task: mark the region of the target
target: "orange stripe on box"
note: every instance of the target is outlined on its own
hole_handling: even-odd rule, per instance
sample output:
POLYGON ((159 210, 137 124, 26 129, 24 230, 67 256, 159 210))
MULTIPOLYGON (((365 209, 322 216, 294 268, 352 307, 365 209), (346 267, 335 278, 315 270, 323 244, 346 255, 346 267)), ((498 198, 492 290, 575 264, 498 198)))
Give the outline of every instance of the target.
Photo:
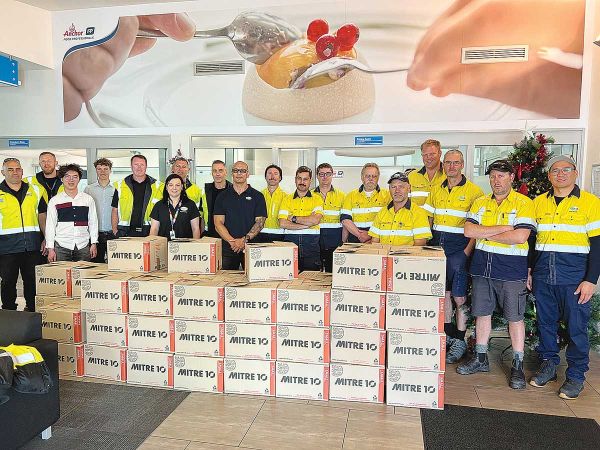
POLYGON ((225 352, 224 353, 225 347, 225 336, 224 338, 225 332, 225 324, 220 322, 219 327, 219 356, 224 356, 225 352))
POLYGON ((442 330, 444 329, 445 315, 444 310, 445 312, 445 298, 439 298, 439 302, 438 321, 438 331, 442 330))
POLYGON ((119 381, 127 381, 127 362, 126 364, 127 356, 127 350, 123 349, 120 352, 120 372, 121 380, 119 381))
POLYGON ((326 365, 324 366, 323 367, 323 399, 325 400, 329 400, 329 376, 330 372, 329 367, 330 366, 326 365))
POLYGON ((73 332, 74 336, 73 336, 75 344, 84 342, 83 341, 83 334, 81 316, 81 312, 77 312, 73 313, 73 322, 74 328, 73 332))
POLYGON ((271 360, 270 365, 270 394, 272 395, 276 395, 276 362, 271 360))
POLYGON ((174 352, 175 350, 175 323, 174 319, 170 319, 169 321, 169 325, 170 345, 170 351, 174 352))
POLYGON ((388 272, 388 260, 391 258, 386 257, 382 257, 381 283, 380 281, 381 291, 385 292, 388 288, 389 279, 388 272))
POLYGON ((67 268, 66 271, 66 296, 68 297, 72 297, 72 272, 71 268, 67 268))
POLYGON ((272 324, 271 329, 271 359, 276 361, 277 357, 277 326, 272 324))
POLYGON ((174 385, 174 374, 173 359, 173 355, 168 355, 168 387, 173 387, 174 385))
POLYGON ((125 321, 124 334, 125 332, 125 346, 129 347, 128 346, 128 318, 127 316, 123 316, 125 321))
POLYGON ((150 271, 150 242, 144 242, 143 245, 143 271, 148 272, 150 271))
POLYGON ((440 335, 440 360, 439 365, 441 372, 445 371, 446 363, 445 364, 446 354, 446 336, 447 335, 444 334, 440 335))
POLYGON ((386 296, 383 294, 381 296, 380 294, 380 299, 379 320, 379 328, 381 329, 385 329, 386 300, 386 296))
POLYGON ((172 315, 173 313, 173 283, 170 283, 169 288, 170 286, 169 303, 170 307, 169 311, 169 315, 172 315))
POLYGON ((324 347, 323 362, 325 363, 329 363, 330 361, 330 330, 325 328, 324 333, 324 347))
POLYGON ((324 294, 324 326, 329 327, 330 325, 330 318, 331 300, 331 296, 330 292, 324 294))
POLYGON ((385 330, 380 332, 379 347, 379 365, 385 365, 386 347, 386 334, 385 330))
POLYGON ((217 244, 214 243, 210 244, 210 273, 215 273, 216 271, 216 245, 217 244))
POLYGON ((438 377, 438 406, 441 410, 442 409, 444 408, 445 396, 445 385, 444 374, 439 374, 438 377))
POLYGON ((271 323, 277 323, 277 291, 278 290, 275 289, 271 290, 271 323))
POLYGON ((84 374, 84 350, 83 345, 81 345, 76 347, 76 372, 77 376, 83 376, 84 374))
POLYGON ((219 287, 217 293, 217 301, 218 313, 217 311, 219 321, 224 321, 224 287, 219 287))
POLYGON ((127 313, 129 312, 128 305, 128 285, 127 281, 123 281, 121 284, 121 308, 123 313, 127 313))
POLYGON ((378 401, 383 403, 384 399, 385 377, 385 368, 380 368, 379 371, 379 384, 378 401))
POLYGON ((294 273, 293 278, 298 278, 298 249, 296 246, 293 250, 294 269, 294 273))
POLYGON ((224 364, 223 360, 219 360, 218 362, 217 360, 217 392, 223 393, 224 389, 224 364))

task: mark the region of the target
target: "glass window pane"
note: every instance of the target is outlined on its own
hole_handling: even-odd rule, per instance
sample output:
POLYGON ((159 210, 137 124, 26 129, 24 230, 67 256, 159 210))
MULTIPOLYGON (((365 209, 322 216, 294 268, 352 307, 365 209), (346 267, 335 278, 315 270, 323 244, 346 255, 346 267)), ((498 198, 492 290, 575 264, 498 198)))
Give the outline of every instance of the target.
POLYGON ((194 182, 200 186, 204 191, 204 184, 212 182, 211 167, 213 161, 218 160, 225 161, 225 149, 221 148, 220 149, 204 148, 194 148, 195 162, 195 175, 194 182))
POLYGON ((120 181, 131 174, 131 157, 137 154, 143 154, 147 159, 148 164, 147 169, 147 174, 158 180, 160 177, 160 151, 165 152, 165 149, 143 149, 139 150, 135 149, 98 149, 97 154, 97 158, 107 158, 113 162, 111 181, 120 181))

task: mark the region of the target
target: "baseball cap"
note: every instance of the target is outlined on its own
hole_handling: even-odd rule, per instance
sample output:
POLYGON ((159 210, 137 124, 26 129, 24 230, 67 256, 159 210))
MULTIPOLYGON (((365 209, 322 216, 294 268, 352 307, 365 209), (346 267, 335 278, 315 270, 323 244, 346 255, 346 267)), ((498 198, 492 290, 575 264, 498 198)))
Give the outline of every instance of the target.
POLYGON ((557 155, 559 156, 555 156, 548 160, 546 167, 551 170, 553 164, 563 161, 573 165, 574 168, 576 168, 576 163, 572 157, 568 155, 557 155))
POLYGON ((404 182, 409 183, 409 180, 407 175, 403 172, 397 172, 393 174, 388 181, 388 184, 391 184, 392 181, 397 180, 404 182))
POLYGON ((489 175, 491 171, 496 170, 496 171, 513 173, 513 167, 511 163, 507 160, 505 159, 500 159, 502 160, 497 160, 490 164, 486 170, 484 175, 489 175))

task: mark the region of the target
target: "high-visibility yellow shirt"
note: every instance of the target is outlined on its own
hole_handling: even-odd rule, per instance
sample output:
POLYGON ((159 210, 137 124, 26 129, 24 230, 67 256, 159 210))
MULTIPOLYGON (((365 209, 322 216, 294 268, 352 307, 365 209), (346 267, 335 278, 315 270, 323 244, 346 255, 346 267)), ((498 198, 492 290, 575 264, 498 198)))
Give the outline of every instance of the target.
POLYGON ((278 186, 275 191, 271 194, 267 188, 263 189, 262 193, 265 199, 268 215, 261 233, 283 234, 284 230, 279 226, 279 211, 283 200, 288 194, 278 186))
POLYGON ((450 190, 448 186, 448 180, 443 181, 441 185, 434 187, 429 194, 423 208, 433 220, 432 230, 433 238, 431 244, 442 246, 448 255, 460 250, 464 250, 471 239, 464 237, 464 225, 467 215, 474 201, 484 195, 483 190, 469 180, 463 175, 461 181, 450 190))
MULTIPOLYGON (((314 213, 323 215, 323 201, 320 195, 315 195, 309 190, 304 197, 300 197, 296 191, 292 194, 286 195, 283 200, 279 212, 278 219, 286 219, 290 216, 305 217, 309 216, 314 213)), ((314 234, 318 235, 320 232, 319 224, 318 224, 306 229, 294 230, 285 229, 285 234, 314 234)))
MULTIPOLYGON (((113 184, 118 193, 118 202, 119 226, 129 226, 133 209, 133 205, 134 197, 132 188, 130 186, 130 180, 127 176, 124 180, 114 182, 113 184)), ((142 218, 142 225, 150 225, 150 214, 155 204, 162 199, 162 192, 159 191, 160 182, 151 177, 148 177, 151 184, 151 194, 142 218)))
POLYGON ((361 185, 359 189, 356 189, 347 194, 344 200, 343 205, 341 210, 340 221, 348 219, 354 222, 354 225, 363 230, 368 230, 371 226, 375 218, 381 209, 387 205, 391 200, 390 192, 386 189, 381 189, 378 185, 369 198, 364 191, 364 186, 361 185))
POLYGON ((415 170, 409 173, 408 176, 411 187, 410 197, 413 202, 420 206, 424 204, 432 188, 440 185, 446 180, 446 176, 441 165, 440 168, 431 181, 429 179, 424 165, 420 170, 415 170))
MULTIPOLYGON (((37 175, 26 177, 22 181, 39 188, 41 196, 48 205, 49 201, 49 195, 46 187, 38 180, 37 175)), ((55 180, 56 183, 61 183, 56 193, 64 192, 64 186, 57 176, 55 180)), ((49 188, 54 186, 48 186, 49 188)))
MULTIPOLYGON (((200 209, 202 207, 201 202, 203 194, 202 190, 197 184, 193 183, 186 179, 186 193, 189 199, 193 201, 200 209)), ((163 192, 165 187, 165 183, 164 181, 160 183, 158 190, 158 194, 162 199, 163 192)))
POLYGON ((38 216, 40 212, 46 212, 45 204, 42 193, 43 189, 34 184, 23 184, 23 189, 27 189, 22 202, 20 203, 16 196, 11 193, 7 184, 3 182, 0 187, 0 254, 8 254, 21 253, 27 251, 39 251, 41 243, 41 237, 38 216))
POLYGON ((432 236, 429 225, 427 214, 424 210, 409 199, 404 206, 396 212, 392 201, 378 213, 368 233, 372 237, 378 238, 380 243, 401 246, 413 246, 416 239, 430 239, 432 236))
MULTIPOLYGON (((326 229, 341 229, 342 227, 340 220, 341 211, 346 194, 342 191, 331 186, 331 188, 323 201, 323 217, 320 224, 321 230, 326 229)), ((313 190, 314 195, 322 197, 319 186, 313 190)))
MULTIPOLYGON (((506 281, 518 281, 527 279, 527 258, 529 246, 527 242, 520 244, 507 244, 495 242, 484 238, 476 239, 475 249, 471 265, 471 275, 480 276, 506 281)), ((467 221, 484 226, 511 225, 516 229, 524 228, 535 231, 536 227, 534 214, 533 201, 527 197, 511 189, 508 196, 498 205, 492 194, 482 196, 475 200, 467 216, 467 221)))

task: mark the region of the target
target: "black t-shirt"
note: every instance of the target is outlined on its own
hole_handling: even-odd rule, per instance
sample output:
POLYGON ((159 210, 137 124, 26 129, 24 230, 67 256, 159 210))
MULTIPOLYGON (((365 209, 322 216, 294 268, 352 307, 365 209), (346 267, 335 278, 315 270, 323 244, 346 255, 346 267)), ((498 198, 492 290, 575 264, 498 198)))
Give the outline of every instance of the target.
POLYGON ((143 182, 136 182, 133 178, 131 179, 133 187, 133 204, 132 213, 130 221, 130 228, 141 228, 143 223, 144 210, 143 209, 146 187, 150 182, 147 176, 143 182))
POLYGON ((213 218, 214 214, 214 209, 216 204, 216 200, 222 192, 223 193, 229 186, 219 189, 215 187, 213 182, 213 188, 211 191, 211 201, 209 204, 213 208, 209 208, 208 215, 207 236, 216 237, 220 237, 216 231, 213 218))
MULTIPOLYGON (((225 215, 224 225, 233 238, 240 238, 245 236, 254 225, 257 217, 267 217, 266 203, 263 194, 250 186, 241 194, 238 194, 233 187, 226 190, 217 197, 214 208, 214 215, 225 215)), ((223 245, 228 246, 227 242, 223 241, 223 245)))
POLYGON ((152 219, 159 221, 159 228, 158 235, 170 239, 170 232, 172 228, 171 223, 171 218, 177 214, 173 228, 176 238, 192 238, 193 236, 191 225, 191 221, 200 216, 198 208, 191 199, 182 200, 178 213, 170 204, 165 204, 162 200, 156 203, 150 215, 152 219))
POLYGON ((46 190, 48 195, 48 199, 50 199, 57 194, 59 189, 62 184, 62 182, 58 177, 46 178, 42 172, 39 172, 35 175, 38 181, 46 190))

